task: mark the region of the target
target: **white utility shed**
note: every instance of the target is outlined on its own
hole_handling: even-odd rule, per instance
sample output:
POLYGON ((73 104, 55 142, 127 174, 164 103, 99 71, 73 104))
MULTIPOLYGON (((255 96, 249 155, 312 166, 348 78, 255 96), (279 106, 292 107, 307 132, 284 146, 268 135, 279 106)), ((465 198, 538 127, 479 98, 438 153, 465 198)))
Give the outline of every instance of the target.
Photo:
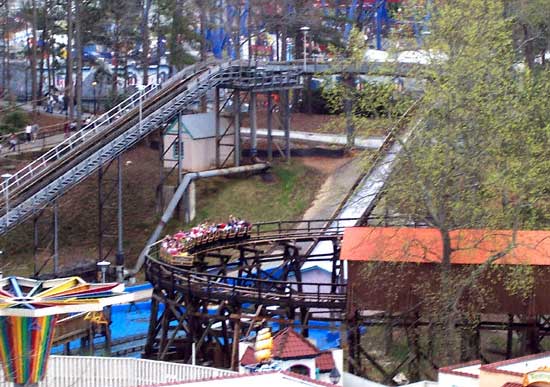
MULTIPOLYGON (((216 137, 215 116, 215 112, 181 115, 183 151, 183 170, 188 171, 197 172, 212 169, 216 167, 216 137)), ((178 128, 176 119, 170 125, 164 137, 164 149, 169 151, 165 154, 164 168, 171 168, 177 164, 177 145, 178 128)), ((234 144, 234 129, 232 125, 226 134, 222 139, 222 144, 234 144)), ((220 146, 220 159, 222 163, 226 159, 232 148, 229 146, 220 146)), ((229 126, 230 122, 227 117, 220 116, 220 133, 223 134, 229 126)), ((234 160, 230 159, 226 165, 232 165, 234 160)))

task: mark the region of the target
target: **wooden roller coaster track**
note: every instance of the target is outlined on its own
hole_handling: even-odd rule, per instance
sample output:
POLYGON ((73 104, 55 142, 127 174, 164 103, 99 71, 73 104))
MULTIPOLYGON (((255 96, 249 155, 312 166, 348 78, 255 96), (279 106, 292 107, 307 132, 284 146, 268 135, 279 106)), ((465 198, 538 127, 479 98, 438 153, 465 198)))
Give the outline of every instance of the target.
POLYGON ((271 320, 293 324, 299 319, 298 324, 304 328, 306 333, 311 321, 344 321, 347 298, 339 256, 343 228, 336 222, 323 219, 308 221, 272 222, 253 225, 244 239, 220 239, 194 246, 192 267, 184 267, 171 264, 160 259, 160 242, 152 247, 145 264, 147 279, 154 285, 153 302, 150 326, 145 352, 145 356, 161 359, 188 358, 190 342, 201 342, 197 356, 212 357, 208 352, 209 346, 219 347, 218 355, 223 359, 218 365, 227 366, 234 365, 233 351, 229 343, 236 342, 259 323, 271 320), (332 267, 331 280, 327 282, 304 280, 300 269, 306 261, 329 263, 332 267), (332 241, 333 252, 315 256, 309 256, 301 252, 310 251, 309 246, 320 241, 332 241))

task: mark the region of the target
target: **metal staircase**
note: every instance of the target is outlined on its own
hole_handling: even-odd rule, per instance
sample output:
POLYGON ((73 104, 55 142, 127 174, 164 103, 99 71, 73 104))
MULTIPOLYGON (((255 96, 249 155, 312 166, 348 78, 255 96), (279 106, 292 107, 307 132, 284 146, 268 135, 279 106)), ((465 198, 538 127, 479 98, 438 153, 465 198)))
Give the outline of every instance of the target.
POLYGON ((282 87, 297 87, 300 83, 300 72, 296 70, 282 71, 267 71, 247 64, 226 62, 227 63, 202 63, 185 69, 177 74, 161 87, 157 85, 151 85, 133 94, 123 102, 99 117, 91 123, 4 181, 0 194, 0 200, 4 201, 5 213, 0 219, 0 236, 36 213, 95 171, 102 165, 116 158, 150 133, 175 118, 177 114, 199 100, 210 89, 217 86, 254 89, 259 91, 282 87))

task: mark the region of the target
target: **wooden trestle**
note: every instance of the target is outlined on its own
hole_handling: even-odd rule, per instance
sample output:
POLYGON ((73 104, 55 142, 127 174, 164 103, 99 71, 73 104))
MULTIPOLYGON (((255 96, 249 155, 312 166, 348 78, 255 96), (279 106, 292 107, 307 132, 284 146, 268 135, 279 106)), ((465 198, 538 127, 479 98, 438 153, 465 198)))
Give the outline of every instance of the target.
MULTIPOLYGON (((146 263, 146 277, 154 286, 149 329, 144 354, 145 358, 191 362, 194 343, 197 364, 206 364, 234 369, 238 369, 238 342, 268 322, 300 327, 305 335, 318 326, 315 321, 334 322, 333 328, 340 330, 342 346, 345 350, 348 370, 356 374, 380 379, 391 384, 393 376, 407 368, 410 381, 435 374, 420 374, 420 369, 438 370, 429 336, 431 325, 417 310, 392 314, 386 311, 368 313, 352 308, 353 299, 360 294, 349 295, 339 258, 342 230, 338 227, 326 229, 327 220, 305 222, 278 222, 255 225, 249 238, 245 240, 206 245, 195 250, 193 267, 178 267, 162 261, 158 255, 158 249, 152 248, 146 263), (401 330, 409 348, 407 355, 399 363, 388 368, 365 345, 362 333, 374 326, 382 326, 388 352, 391 345, 392 331, 401 330), (309 283, 303 280, 301 269, 306 260, 310 262, 331 262, 332 274, 330 283, 309 283), (332 249, 322 255, 311 256, 315 242, 328 241, 332 249), (422 335, 428 338, 427 342, 419 343, 422 335), (367 369, 375 373, 368 374, 367 369)), ((550 334, 550 317, 540 316, 531 322, 514 315, 480 316, 479 324, 472 328, 471 324, 456 324, 458 328, 464 327, 463 354, 464 360, 474 357, 483 358, 480 348, 480 331, 507 331, 506 348, 502 348, 500 356, 508 358, 512 356, 513 335, 523 338, 523 353, 537 351, 542 340, 550 334)))
POLYGON ((237 368, 238 341, 247 336, 254 330, 270 320, 285 325, 301 326, 305 335, 313 327, 311 321, 343 321, 346 307, 346 285, 342 283, 339 257, 342 229, 324 229, 325 220, 308 222, 296 228, 297 222, 281 222, 257 225, 248 239, 232 243, 209 245, 195 251, 194 267, 186 268, 173 266, 160 260, 156 251, 152 252, 146 262, 146 277, 154 286, 150 324, 144 356, 149 358, 190 362, 192 354, 192 344, 194 342, 197 362, 213 364, 220 367, 237 368), (309 283, 302 280, 301 268, 306 261, 331 262, 333 274, 331 283, 309 283), (313 257, 307 254, 313 243, 328 240, 333 249, 325 254, 313 257))

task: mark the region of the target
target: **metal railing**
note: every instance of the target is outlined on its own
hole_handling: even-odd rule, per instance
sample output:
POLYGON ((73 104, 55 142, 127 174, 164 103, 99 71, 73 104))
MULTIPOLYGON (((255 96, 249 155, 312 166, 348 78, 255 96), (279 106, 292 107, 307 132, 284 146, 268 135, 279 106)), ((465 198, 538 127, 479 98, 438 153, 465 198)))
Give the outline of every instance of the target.
POLYGON ((40 171, 45 169, 53 162, 63 157, 76 148, 90 142, 98 139, 102 134, 106 132, 110 125, 130 111, 138 107, 148 99, 157 94, 158 91, 164 90, 189 77, 198 72, 210 67, 218 61, 212 61, 210 62, 202 62, 185 68, 177 73, 166 82, 162 84, 149 84, 140 88, 120 103, 99 116, 76 132, 71 135, 59 143, 48 151, 19 170, 10 177, 3 181, 0 187, 0 200, 4 200, 5 190, 11 191, 21 186, 37 175, 40 171))
MULTIPOLYGON (((180 382, 189 382, 211 378, 236 375, 231 371, 206 367, 141 359, 85 356, 51 356, 48 362, 46 377, 38 386, 43 387, 87 387, 91 386, 114 387, 127 387, 143 385, 153 385, 180 382)), ((12 387, 13 383, 4 381, 4 372, 0 367, 0 387, 12 387)))
MULTIPOLYGON (((291 302, 297 305, 318 307, 341 310, 345 309, 347 284, 338 283, 303 282, 293 281, 287 281, 250 277, 237 277, 229 275, 221 275, 195 271, 173 266, 149 257, 147 264, 147 278, 150 282, 161 285, 161 287, 184 292, 213 300, 234 299, 239 298, 247 302, 268 303, 275 305, 284 305, 291 302)), ((233 270, 237 268, 227 268, 233 270)))
MULTIPOLYGON (((102 115, 102 122, 98 119, 51 150, 12 176, 6 179, 0 192, 0 201, 5 200, 6 214, 0 218, 0 233, 4 233, 49 203, 95 171, 98 167, 119 155, 164 123, 168 122, 176 116, 178 112, 195 102, 209 90, 229 79, 235 80, 242 76, 243 68, 229 62, 225 62, 214 66, 208 63, 202 63, 184 70, 174 79, 160 87, 156 85, 146 90, 146 95, 142 92, 134 95, 123 104, 102 115), (54 161, 62 159, 66 155, 76 155, 90 149, 89 153, 79 159, 74 159, 74 165, 65 165, 56 163, 56 168, 63 166, 67 170, 63 174, 45 181, 46 184, 28 198, 24 198, 11 209, 8 205, 11 195, 17 197, 19 187, 24 184, 29 185, 32 179, 43 179, 45 169, 54 161), (100 134, 113 132, 113 130, 99 129, 104 123, 119 120, 130 110, 135 109, 140 102, 144 102, 145 97, 154 97, 152 101, 148 98, 146 111, 139 123, 134 121, 130 127, 116 133, 117 137, 110 139, 99 147, 92 148, 100 138, 100 134), (186 80, 183 90, 178 80, 186 80), (167 92, 156 93, 159 88, 167 92), (154 96, 162 95, 164 100, 154 96)), ((273 78, 274 74, 258 72, 255 85, 271 85, 275 82, 285 82, 282 87, 299 83, 298 72, 288 72, 281 78, 273 78)), ((108 129, 113 125, 103 125, 108 129)), ((66 156, 70 162, 74 158, 66 156)))
POLYGON ((52 162, 61 158, 70 151, 84 143, 96 139, 108 128, 109 124, 113 122, 129 111, 139 106, 139 104, 159 90, 159 85, 155 84, 146 85, 143 90, 139 90, 131 95, 126 99, 108 111, 102 114, 84 127, 59 143, 54 147, 15 173, 10 177, 4 181, 0 189, 0 197, 4 196, 6 189, 9 191, 21 186, 44 169, 52 162))

